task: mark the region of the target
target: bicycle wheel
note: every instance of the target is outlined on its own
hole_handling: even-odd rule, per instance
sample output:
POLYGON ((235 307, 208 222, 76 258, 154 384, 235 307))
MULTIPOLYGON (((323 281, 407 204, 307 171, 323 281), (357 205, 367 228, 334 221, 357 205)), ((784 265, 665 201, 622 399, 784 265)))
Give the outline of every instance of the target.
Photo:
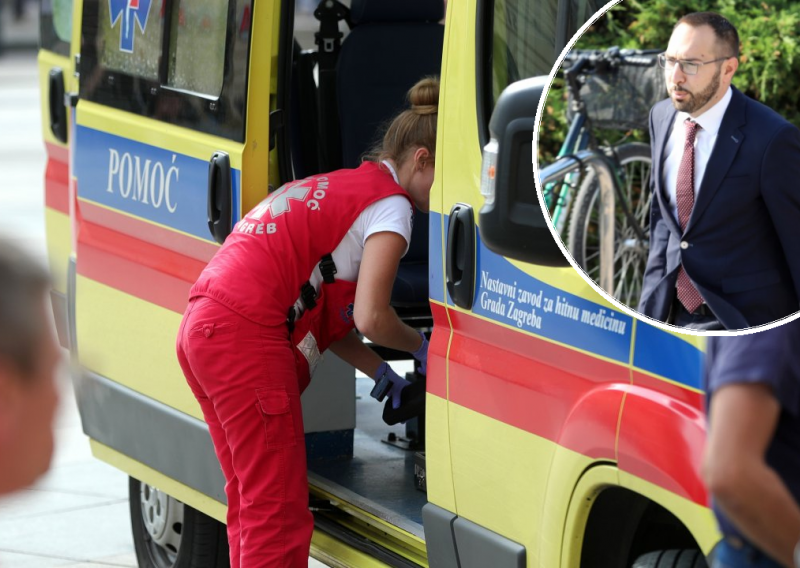
MULTIPOLYGON (((651 152, 648 144, 633 142, 615 147, 616 156, 624 173, 624 185, 622 191, 630 211, 646 240, 641 240, 620 204, 616 203, 614 258, 614 297, 629 306, 637 308, 649 247, 649 231, 650 209, 652 196, 650 190, 651 152)), ((569 228, 567 245, 574 259, 593 280, 599 281, 599 188, 595 172, 589 169, 576 197, 569 228)))

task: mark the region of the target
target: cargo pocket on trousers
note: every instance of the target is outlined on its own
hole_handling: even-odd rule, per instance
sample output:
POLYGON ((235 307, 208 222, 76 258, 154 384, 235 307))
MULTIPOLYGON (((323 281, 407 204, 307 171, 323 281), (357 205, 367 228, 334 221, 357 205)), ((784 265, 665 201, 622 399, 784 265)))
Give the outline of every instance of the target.
POLYGON ((297 444, 289 396, 285 390, 257 389, 256 393, 258 401, 257 405, 264 424, 266 444, 267 450, 274 450, 292 447, 297 444))

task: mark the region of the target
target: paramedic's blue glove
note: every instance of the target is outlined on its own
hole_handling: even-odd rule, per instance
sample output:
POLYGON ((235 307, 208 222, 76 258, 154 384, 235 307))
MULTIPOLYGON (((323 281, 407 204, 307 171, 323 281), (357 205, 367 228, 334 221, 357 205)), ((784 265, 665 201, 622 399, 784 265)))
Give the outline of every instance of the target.
POLYGON ((426 375, 427 367, 427 360, 429 343, 424 333, 420 332, 419 333, 422 339, 422 345, 415 351, 410 354, 421 364, 417 370, 421 375, 426 375))
POLYGON ((376 380, 376 384, 369 395, 381 402, 388 394, 391 399, 393 409, 399 408, 401 401, 401 393, 404 388, 410 384, 410 382, 402 378, 396 373, 392 369, 386 362, 382 362, 372 379, 376 380))

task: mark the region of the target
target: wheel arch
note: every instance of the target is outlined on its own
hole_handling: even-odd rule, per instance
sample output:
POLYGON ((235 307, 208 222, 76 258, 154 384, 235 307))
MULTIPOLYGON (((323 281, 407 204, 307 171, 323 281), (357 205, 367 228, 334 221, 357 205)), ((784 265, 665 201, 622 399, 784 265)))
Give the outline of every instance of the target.
POLYGON ((707 554, 718 538, 714 529, 712 515, 707 508, 692 504, 688 508, 681 498, 665 492, 650 491, 640 484, 636 489, 624 486, 627 477, 613 464, 598 464, 586 470, 579 480, 571 499, 564 526, 560 566, 574 568, 628 568, 637 556, 653 550, 697 548, 707 554))

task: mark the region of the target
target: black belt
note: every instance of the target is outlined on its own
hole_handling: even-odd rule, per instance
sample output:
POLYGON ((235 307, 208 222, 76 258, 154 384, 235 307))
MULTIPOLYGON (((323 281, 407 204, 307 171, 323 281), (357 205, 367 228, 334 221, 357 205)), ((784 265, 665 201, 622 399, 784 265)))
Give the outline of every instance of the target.
POLYGON ((692 313, 697 315, 708 316, 714 316, 713 312, 711 310, 707 304, 703 303, 693 312, 692 313))
POLYGON ((678 298, 676 288, 676 292, 673 303, 673 310, 681 309, 693 315, 708 316, 714 316, 714 315, 709 306, 705 303, 701 304, 695 311, 689 312, 683 305, 678 298))

